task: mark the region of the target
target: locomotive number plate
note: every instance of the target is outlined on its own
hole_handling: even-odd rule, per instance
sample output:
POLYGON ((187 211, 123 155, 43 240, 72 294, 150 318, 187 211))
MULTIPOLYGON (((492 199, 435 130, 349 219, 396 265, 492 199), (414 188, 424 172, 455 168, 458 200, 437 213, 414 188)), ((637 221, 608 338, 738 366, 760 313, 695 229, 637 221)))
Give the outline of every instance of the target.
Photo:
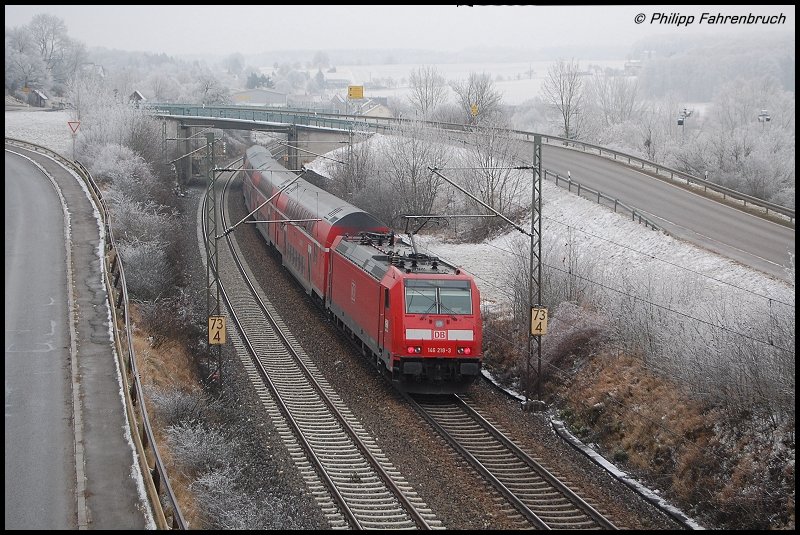
POLYGON ((453 348, 451 347, 432 347, 428 349, 430 350, 429 351, 434 354, 452 354, 453 352, 453 348))

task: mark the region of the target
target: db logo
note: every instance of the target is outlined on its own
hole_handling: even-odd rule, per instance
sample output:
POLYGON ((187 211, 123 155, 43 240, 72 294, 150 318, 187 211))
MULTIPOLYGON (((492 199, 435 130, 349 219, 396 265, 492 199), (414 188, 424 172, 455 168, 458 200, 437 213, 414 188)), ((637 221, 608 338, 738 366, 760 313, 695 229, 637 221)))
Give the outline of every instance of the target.
POLYGON ((447 338, 447 333, 446 331, 442 331, 434 330, 433 333, 433 339, 436 340, 446 340, 447 338))

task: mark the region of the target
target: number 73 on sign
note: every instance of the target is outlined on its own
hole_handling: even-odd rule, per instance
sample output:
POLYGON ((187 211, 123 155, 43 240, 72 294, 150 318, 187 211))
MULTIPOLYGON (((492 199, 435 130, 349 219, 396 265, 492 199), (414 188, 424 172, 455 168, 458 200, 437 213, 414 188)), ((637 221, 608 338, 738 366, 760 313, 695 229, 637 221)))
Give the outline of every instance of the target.
POLYGON ((531 336, 539 336, 547 334, 548 312, 546 308, 536 307, 531 307, 531 336))
POLYGON ((211 345, 220 345, 225 344, 226 340, 225 316, 210 316, 208 319, 208 343, 211 345))

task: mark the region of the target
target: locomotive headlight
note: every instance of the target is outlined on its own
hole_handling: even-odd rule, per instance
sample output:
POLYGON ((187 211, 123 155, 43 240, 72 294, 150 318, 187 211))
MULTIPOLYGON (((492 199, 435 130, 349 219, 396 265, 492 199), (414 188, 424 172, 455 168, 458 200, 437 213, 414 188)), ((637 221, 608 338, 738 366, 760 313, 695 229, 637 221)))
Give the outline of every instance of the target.
POLYGON ((415 348, 412 346, 408 346, 407 348, 407 352, 410 354, 414 354, 415 352, 415 348))
POLYGON ((409 354, 417 354, 421 353, 422 349, 420 346, 409 346, 408 345, 407 350, 409 354))
POLYGON ((472 352, 470 347, 458 347, 457 349, 457 353, 460 354, 470 355, 471 353, 472 352))

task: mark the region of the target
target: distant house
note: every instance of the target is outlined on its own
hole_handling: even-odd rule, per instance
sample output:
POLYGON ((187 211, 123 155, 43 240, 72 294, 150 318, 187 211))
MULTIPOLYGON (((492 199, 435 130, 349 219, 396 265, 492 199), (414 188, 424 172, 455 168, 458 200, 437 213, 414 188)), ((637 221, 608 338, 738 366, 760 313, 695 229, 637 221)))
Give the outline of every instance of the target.
POLYGON ((147 100, 142 94, 142 93, 137 90, 135 90, 129 97, 129 104, 132 104, 139 108, 140 103, 147 100))
POLYGON ((384 100, 373 99, 369 98, 361 99, 348 99, 340 95, 335 95, 330 102, 331 107, 338 113, 347 114, 389 118, 394 117, 384 100))
POLYGON ((43 92, 37 89, 34 89, 29 92, 27 100, 29 105, 36 107, 46 107, 49 99, 43 92))
POLYGON ((360 114, 366 116, 373 117, 392 118, 394 116, 390 109, 385 105, 369 99, 361 108, 360 114))
POLYGON ((277 91, 269 89, 258 88, 239 92, 231 94, 231 98, 234 104, 245 105, 268 106, 286 106, 287 100, 287 94, 277 91))

